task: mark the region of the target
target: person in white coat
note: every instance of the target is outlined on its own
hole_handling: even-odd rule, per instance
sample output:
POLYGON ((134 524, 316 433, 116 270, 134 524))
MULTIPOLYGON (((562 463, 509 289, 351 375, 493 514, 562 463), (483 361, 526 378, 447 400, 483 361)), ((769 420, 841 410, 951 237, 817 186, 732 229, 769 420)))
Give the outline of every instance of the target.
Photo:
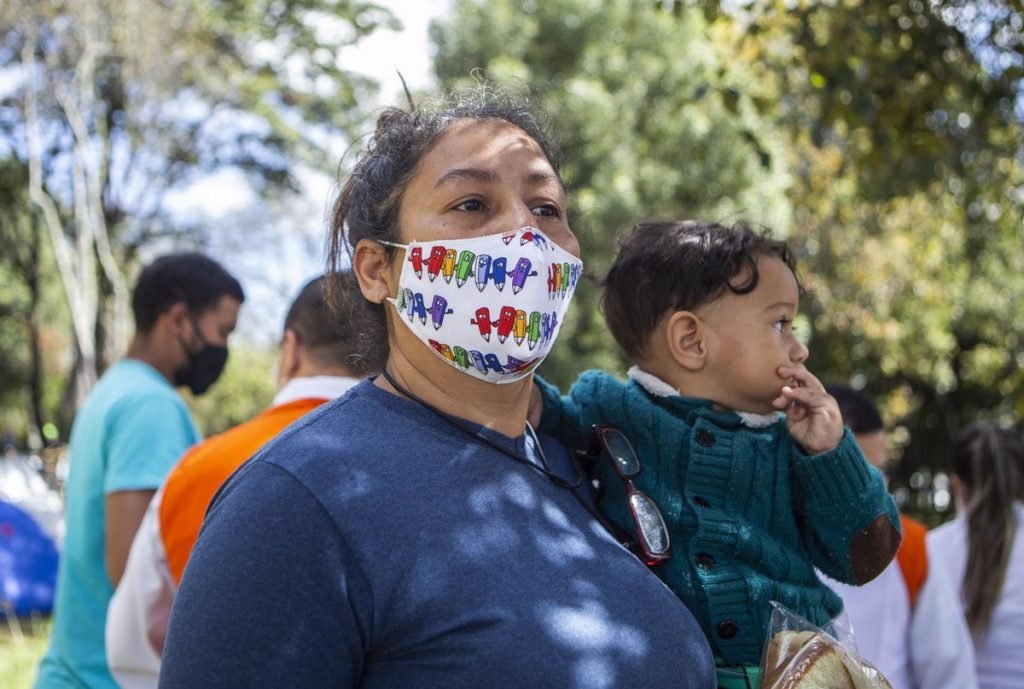
MULTIPOLYGON (((901 515, 903 540, 896 557, 878 577, 862 586, 856 587, 824 579, 843 599, 845 612, 852 628, 859 654, 882 672, 894 689, 978 689, 974 663, 974 648, 952 584, 943 567, 934 565, 926 540, 926 528, 917 521, 901 515)), ((863 393, 844 386, 830 385, 826 388, 837 400, 845 425, 850 428, 868 461, 884 472, 888 459, 883 422, 875 404, 863 393)))
POLYGON ((928 542, 938 568, 944 569, 960 589, 964 615, 972 634, 976 651, 978 680, 981 689, 1019 689, 1024 686, 1024 526, 1024 443, 1017 431, 986 422, 976 422, 963 429, 955 439, 952 483, 957 507, 957 518, 929 532, 928 542))

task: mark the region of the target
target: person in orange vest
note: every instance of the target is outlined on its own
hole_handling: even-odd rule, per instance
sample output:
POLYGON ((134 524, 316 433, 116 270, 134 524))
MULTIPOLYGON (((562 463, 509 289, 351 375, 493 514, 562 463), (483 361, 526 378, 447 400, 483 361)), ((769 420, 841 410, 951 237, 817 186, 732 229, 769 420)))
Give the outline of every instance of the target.
POLYGON ((380 370, 387 352, 382 325, 368 307, 352 274, 340 278, 334 315, 327 312, 323 276, 306 283, 286 315, 278 368, 278 391, 269 408, 252 419, 191 448, 179 461, 154 497, 132 545, 125 573, 112 598, 106 626, 107 657, 112 674, 123 689, 156 687, 171 606, 210 501, 223 482, 242 463, 294 421, 330 400, 339 397, 363 378, 380 370))
MULTIPOLYGON (((843 599, 845 613, 852 627, 859 654, 878 668, 895 689, 977 689, 973 647, 967 627, 959 611, 959 604, 953 585, 941 569, 929 567, 925 525, 901 514, 903 539, 895 559, 878 577, 862 586, 853 587, 822 577, 843 599)), ((884 427, 877 407, 865 394, 845 386, 827 385, 826 389, 837 400, 844 423, 850 429, 868 461, 884 473, 888 460, 884 427)))

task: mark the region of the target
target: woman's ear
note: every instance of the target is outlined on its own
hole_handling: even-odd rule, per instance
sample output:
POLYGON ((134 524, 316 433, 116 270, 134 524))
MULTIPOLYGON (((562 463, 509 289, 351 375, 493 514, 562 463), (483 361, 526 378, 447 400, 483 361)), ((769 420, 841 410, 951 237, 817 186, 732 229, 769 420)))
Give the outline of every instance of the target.
POLYGON ((379 243, 368 239, 362 239, 356 245, 352 263, 352 270, 359 284, 362 293, 369 302, 380 304, 395 293, 391 286, 391 261, 388 256, 387 249, 379 243))
POLYGON ((706 330, 705 325, 699 316, 690 311, 676 311, 669 316, 666 322, 664 333, 667 342, 668 350, 674 360, 681 366, 688 370, 697 371, 703 368, 706 362, 707 354, 707 343, 705 337, 706 330))

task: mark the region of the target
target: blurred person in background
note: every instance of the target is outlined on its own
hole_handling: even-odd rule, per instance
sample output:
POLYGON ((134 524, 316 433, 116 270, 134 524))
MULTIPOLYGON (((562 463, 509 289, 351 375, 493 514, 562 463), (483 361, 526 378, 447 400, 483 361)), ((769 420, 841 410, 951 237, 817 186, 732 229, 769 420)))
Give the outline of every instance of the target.
POLYGON ((960 603, 975 644, 978 680, 981 689, 1018 689, 1024 686, 1024 527, 1024 445, 1018 431, 988 422, 976 422, 963 429, 955 438, 952 483, 957 513, 955 519, 932 530, 927 537, 937 567, 945 569, 960 591, 960 603))
MULTIPOLYGON (((926 527, 918 521, 900 514, 903 538, 896 557, 878 577, 861 586, 851 586, 822 577, 843 599, 845 612, 851 624, 859 653, 881 671, 895 689, 976 689, 978 685, 974 665, 974 653, 967 627, 962 617, 954 588, 943 566, 932 563, 926 543, 926 527)), ((863 393, 845 386, 830 384, 825 387, 838 402, 844 424, 850 429, 868 461, 884 473, 889 462, 883 421, 875 403, 863 393)))
POLYGON ((269 408, 256 417, 190 449, 170 473, 166 481, 154 497, 134 541, 124 575, 110 603, 106 627, 107 655, 111 671, 122 689, 156 688, 169 612, 211 498, 226 478, 257 450, 295 420, 329 400, 341 396, 364 377, 380 370, 387 352, 386 342, 371 336, 377 331, 369 304, 363 297, 352 273, 337 274, 334 314, 329 312, 324 296, 325 278, 316 278, 305 285, 286 314, 277 374, 278 391, 269 408))
POLYGON ((189 411, 175 386, 187 386, 196 396, 203 393, 219 378, 227 359, 227 341, 235 326, 244 294, 239 282, 214 260, 197 253, 181 253, 159 257, 142 271, 133 292, 132 305, 136 331, 125 357, 107 369, 76 414, 69 443, 69 473, 65 489, 66 536, 59 569, 54 619, 49 647, 42 660, 35 686, 39 689, 67 687, 116 688, 106 663, 104 628, 109 601, 125 567, 132 540, 155 491, 182 453, 201 438, 189 411))

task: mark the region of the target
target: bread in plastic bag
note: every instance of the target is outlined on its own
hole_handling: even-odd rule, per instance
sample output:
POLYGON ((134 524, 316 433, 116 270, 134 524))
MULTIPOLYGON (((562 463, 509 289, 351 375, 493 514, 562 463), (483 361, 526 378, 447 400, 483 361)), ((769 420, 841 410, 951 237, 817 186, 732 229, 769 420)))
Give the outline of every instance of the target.
POLYGON ((769 636, 762 655, 762 689, 892 689, 891 685, 879 671, 857 654, 852 635, 848 630, 831 629, 828 633, 773 600, 769 636))

